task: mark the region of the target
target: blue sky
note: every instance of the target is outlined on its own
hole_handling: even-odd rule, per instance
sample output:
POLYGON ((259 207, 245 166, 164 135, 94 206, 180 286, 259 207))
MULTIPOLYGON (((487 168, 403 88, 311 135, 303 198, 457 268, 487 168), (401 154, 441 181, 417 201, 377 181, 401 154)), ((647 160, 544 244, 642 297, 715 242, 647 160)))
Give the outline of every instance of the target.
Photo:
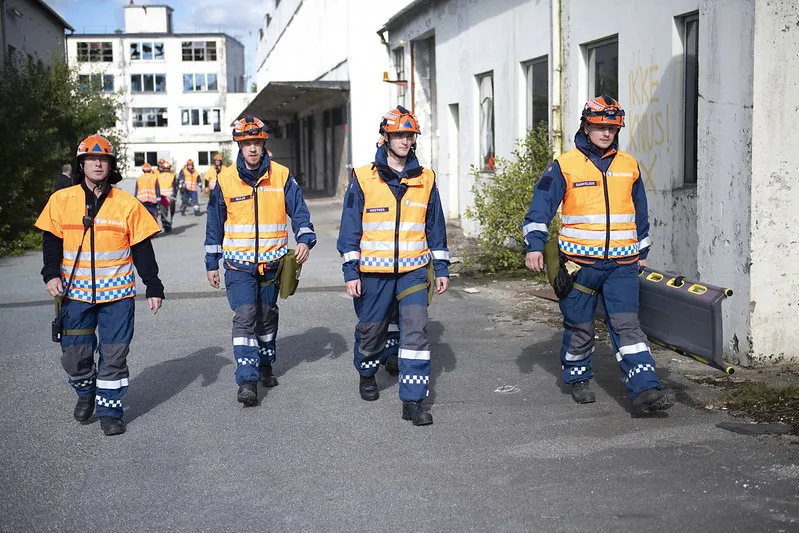
MULTIPOLYGON (((136 5, 158 4, 173 7, 173 28, 175 32, 223 32, 239 40, 245 47, 245 69, 251 83, 255 81, 257 33, 266 12, 266 6, 269 0, 252 0, 234 2, 229 0, 155 0, 151 2, 136 0, 136 5)), ((124 6, 129 4, 131 0, 44 0, 79 33, 113 33, 115 29, 124 29, 124 6)))

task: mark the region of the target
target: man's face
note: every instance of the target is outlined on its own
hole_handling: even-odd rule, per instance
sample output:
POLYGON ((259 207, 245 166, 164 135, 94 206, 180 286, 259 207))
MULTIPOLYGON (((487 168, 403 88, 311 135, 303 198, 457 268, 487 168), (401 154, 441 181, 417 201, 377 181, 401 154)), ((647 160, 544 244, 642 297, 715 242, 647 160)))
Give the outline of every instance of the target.
POLYGON ((586 129, 586 133, 592 143, 598 147, 604 150, 610 147, 614 139, 620 128, 618 126, 603 124, 597 124, 587 123, 586 129))
POLYGON ((398 157, 407 157, 415 140, 415 134, 411 132, 405 132, 399 133, 390 134, 388 140, 391 149, 398 157))
POLYGON ((110 171, 111 164, 110 157, 106 155, 87 155, 83 157, 82 165, 85 176, 90 180, 94 182, 101 182, 107 177, 110 171))
POLYGON ((191 171, 195 168, 194 167, 193 163, 188 163, 187 165, 187 169, 190 171, 191 171))
POLYGON ((260 165, 264 152, 264 144, 262 139, 250 139, 238 142, 239 148, 247 165, 254 167, 260 165))

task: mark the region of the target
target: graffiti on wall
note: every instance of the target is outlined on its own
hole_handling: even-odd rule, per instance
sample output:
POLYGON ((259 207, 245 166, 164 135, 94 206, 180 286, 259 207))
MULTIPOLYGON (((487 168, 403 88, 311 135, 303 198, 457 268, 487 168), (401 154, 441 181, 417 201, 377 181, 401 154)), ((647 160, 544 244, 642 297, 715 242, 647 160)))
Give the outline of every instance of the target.
POLYGON ((627 126, 629 130, 629 140, 628 151, 638 159, 645 186, 648 190, 654 191, 658 189, 655 180, 659 159, 664 159, 664 153, 670 152, 671 136, 669 117, 669 104, 661 102, 658 91, 661 74, 659 66, 655 61, 653 51, 651 60, 642 61, 640 52, 635 55, 634 68, 628 72, 629 97, 627 104, 627 126))

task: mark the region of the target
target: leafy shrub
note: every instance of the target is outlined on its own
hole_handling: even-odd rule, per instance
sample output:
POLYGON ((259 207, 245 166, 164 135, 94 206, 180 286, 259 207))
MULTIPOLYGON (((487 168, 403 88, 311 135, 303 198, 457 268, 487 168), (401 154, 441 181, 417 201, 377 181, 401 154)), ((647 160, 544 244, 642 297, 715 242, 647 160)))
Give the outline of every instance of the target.
MULTIPOLYGON (((547 166, 552 160, 552 152, 549 144, 547 127, 543 125, 528 131, 524 138, 518 140, 509 160, 498 156, 495 160, 495 170, 491 173, 483 172, 473 166, 470 173, 475 179, 472 189, 475 204, 466 209, 465 216, 477 221, 480 228, 476 246, 464 251, 465 268, 489 271, 517 271, 525 268, 524 259, 526 248, 522 235, 522 228, 524 217, 529 207, 535 185, 547 166)), ((560 223, 556 220, 550 226, 550 232, 556 231, 560 223)))
POLYGON ((81 88, 76 75, 61 60, 55 59, 50 63, 29 59, 25 61, 7 61, 0 71, 0 145, 0 152, 6 156, 0 169, 0 181, 3 185, 3 192, 0 196, 0 255, 29 247, 34 223, 52 191, 55 179, 64 163, 74 164, 75 153, 81 140, 98 131, 108 136, 118 151, 118 161, 122 164, 125 160, 115 128, 120 107, 119 96, 100 93, 97 87, 81 88))

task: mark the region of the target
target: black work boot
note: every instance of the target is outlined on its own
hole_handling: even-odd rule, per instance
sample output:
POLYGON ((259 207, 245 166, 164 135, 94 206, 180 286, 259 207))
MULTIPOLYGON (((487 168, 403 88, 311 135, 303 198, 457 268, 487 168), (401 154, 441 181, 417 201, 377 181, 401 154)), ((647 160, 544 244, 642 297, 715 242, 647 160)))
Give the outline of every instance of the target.
POLYGON ((362 399, 368 401, 376 401, 379 397, 379 391, 377 386, 375 377, 373 376, 365 377, 367 376, 360 376, 359 391, 362 399))
POLYGON ((666 392, 656 388, 645 390, 645 391, 638 395, 633 402, 634 409, 636 413, 641 414, 657 411, 664 411, 670 408, 673 404, 673 398, 666 392))
POLYGON ((93 394, 87 398, 79 397, 74 408, 73 415, 76 421, 83 423, 89 420, 94 412, 95 404, 95 395, 93 394))
POLYGON ((387 371, 390 375, 395 376, 399 374, 398 359, 398 355, 392 355, 387 358, 385 363, 385 367, 387 371))
POLYGON ((120 418, 116 418, 108 416, 99 416, 100 424, 101 428, 105 436, 110 436, 125 433, 125 428, 124 424, 120 418))
POLYGON ((429 425, 433 423, 432 415, 426 410, 421 401, 403 401, 402 418, 404 420, 411 420, 414 426, 418 426, 429 425))
POLYGON ((590 380, 572 383, 571 390, 572 397, 576 403, 583 404, 591 403, 595 402, 595 393, 589 389, 590 380))
POLYGON ((257 386, 256 382, 245 382, 238 388, 237 400, 246 407, 257 405, 257 386))
POLYGON ((260 365, 258 369, 259 371, 259 380, 262 385, 266 387, 273 387, 279 384, 278 380, 274 377, 273 373, 272 366, 268 364, 264 365, 260 365))

